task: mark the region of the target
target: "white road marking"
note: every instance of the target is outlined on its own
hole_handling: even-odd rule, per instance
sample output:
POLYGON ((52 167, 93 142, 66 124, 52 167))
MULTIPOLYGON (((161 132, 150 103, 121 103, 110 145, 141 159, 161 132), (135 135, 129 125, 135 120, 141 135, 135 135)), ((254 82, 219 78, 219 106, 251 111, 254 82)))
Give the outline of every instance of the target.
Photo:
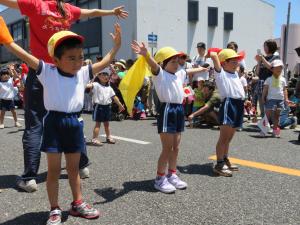
MULTIPOLYGON (((112 138, 124 141, 135 143, 144 145, 151 144, 151 142, 149 142, 133 139, 123 137, 115 136, 111 136, 112 138)), ((99 135, 102 137, 106 137, 106 135, 102 134, 104 135, 99 135)))
MULTIPOLYGON (((9 119, 13 119, 13 117, 11 116, 5 116, 5 118, 9 119)), ((25 120, 21 118, 17 118, 19 122, 20 121, 24 121, 25 120)))

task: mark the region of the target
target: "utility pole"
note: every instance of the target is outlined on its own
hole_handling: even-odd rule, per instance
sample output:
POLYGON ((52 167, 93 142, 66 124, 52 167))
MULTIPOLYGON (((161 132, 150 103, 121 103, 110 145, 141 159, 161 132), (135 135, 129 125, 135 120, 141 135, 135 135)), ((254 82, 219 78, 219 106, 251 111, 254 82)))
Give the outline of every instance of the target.
POLYGON ((287 22, 284 35, 283 57, 284 69, 284 76, 287 81, 287 70, 288 68, 286 67, 287 59, 288 43, 289 27, 290 21, 290 17, 291 1, 290 3, 289 1, 288 6, 287 22))

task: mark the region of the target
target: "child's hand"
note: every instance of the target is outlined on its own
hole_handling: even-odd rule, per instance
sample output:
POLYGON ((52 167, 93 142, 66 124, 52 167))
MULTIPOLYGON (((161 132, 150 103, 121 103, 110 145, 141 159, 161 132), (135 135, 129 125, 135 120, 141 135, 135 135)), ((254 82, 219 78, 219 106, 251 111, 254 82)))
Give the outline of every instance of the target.
POLYGON ((112 33, 110 33, 111 37, 112 37, 113 41, 114 42, 116 47, 120 47, 121 45, 121 28, 120 24, 116 23, 115 25, 114 23, 114 30, 115 28, 114 34, 112 33))
POLYGON ((188 120, 189 122, 190 128, 193 128, 193 118, 194 118, 193 114, 192 114, 188 116, 188 120))
POLYGON ((128 16, 128 12, 124 10, 124 6, 120 6, 113 9, 113 11, 114 15, 117 16, 118 19, 122 18, 123 19, 127 18, 128 16))
POLYGON ((139 54, 145 57, 147 56, 148 51, 143 42, 140 45, 135 39, 131 45, 132 50, 137 54, 139 54))
POLYGON ((124 111, 125 109, 126 108, 122 105, 119 105, 119 113, 124 111))
POLYGON ((14 41, 11 35, 3 18, 3 17, 0 16, 0 44, 9 44, 13 42, 14 41))
POLYGON ((255 59, 257 62, 261 62, 262 61, 262 57, 264 56, 261 55, 257 55, 256 54, 255 59))

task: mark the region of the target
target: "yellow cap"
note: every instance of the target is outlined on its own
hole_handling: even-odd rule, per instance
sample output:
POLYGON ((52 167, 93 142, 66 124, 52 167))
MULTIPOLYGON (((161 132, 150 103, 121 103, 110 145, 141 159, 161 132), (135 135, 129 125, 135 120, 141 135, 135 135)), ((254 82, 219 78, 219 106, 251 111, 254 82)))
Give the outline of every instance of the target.
POLYGON ((178 53, 174 48, 170 47, 164 47, 160 49, 159 49, 155 55, 154 58, 157 63, 161 63, 165 60, 169 58, 174 56, 179 55, 179 51, 178 53))
POLYGON ((219 59, 219 60, 221 63, 227 60, 227 59, 238 58, 236 59, 241 60, 243 57, 235 52, 234 50, 230 49, 222 49, 224 50, 220 51, 218 55, 219 59))
POLYGON ((48 42, 48 53, 52 58, 54 55, 54 51, 57 46, 63 41, 69 38, 75 38, 83 42, 84 38, 81 36, 73 32, 69 31, 61 31, 56 33, 51 36, 48 42))

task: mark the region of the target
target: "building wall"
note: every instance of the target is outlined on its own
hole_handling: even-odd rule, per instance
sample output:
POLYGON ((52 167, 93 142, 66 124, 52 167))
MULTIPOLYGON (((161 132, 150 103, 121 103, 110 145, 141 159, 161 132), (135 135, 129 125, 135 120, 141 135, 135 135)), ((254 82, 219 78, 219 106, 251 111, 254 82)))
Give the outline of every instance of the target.
POLYGON ((113 42, 109 34, 113 31, 113 25, 117 22, 121 24, 122 30, 122 45, 116 57, 118 59, 122 58, 126 59, 131 58, 135 58, 135 55, 132 53, 130 45, 132 40, 136 39, 137 35, 137 6, 136 2, 141 0, 113 0, 115 1, 107 0, 101 0, 101 9, 111 9, 117 6, 124 5, 126 10, 129 11, 129 17, 125 20, 117 20, 115 16, 110 16, 102 17, 102 54, 105 55, 112 47, 113 42))
POLYGON ((258 48, 263 49, 263 43, 264 41, 273 37, 274 24, 275 18, 275 10, 273 6, 262 1, 256 0, 245 0, 241 1, 233 0, 213 0, 215 1, 207 0, 201 0, 199 3, 199 20, 197 23, 189 22, 188 27, 188 40, 187 51, 191 56, 195 55, 197 51, 196 46, 197 42, 201 41, 207 43, 207 47, 216 47, 225 48, 228 42, 233 41, 237 42, 239 46, 239 50, 246 50, 246 63, 249 70, 256 64, 254 57, 258 48), (218 7, 218 26, 214 27, 208 27, 208 7, 218 7), (224 12, 233 12, 233 30, 229 31, 224 31, 224 12))
MULTIPOLYGON (((287 54, 287 59, 288 69, 292 71, 294 71, 293 70, 297 63, 300 63, 300 59, 297 54, 295 50, 295 48, 300 47, 300 24, 290 24, 289 29, 288 39, 287 54)), ((285 46, 284 45, 284 37, 285 25, 282 26, 281 39, 281 46, 285 46)), ((283 47, 281 49, 281 55, 283 55, 283 47)))

